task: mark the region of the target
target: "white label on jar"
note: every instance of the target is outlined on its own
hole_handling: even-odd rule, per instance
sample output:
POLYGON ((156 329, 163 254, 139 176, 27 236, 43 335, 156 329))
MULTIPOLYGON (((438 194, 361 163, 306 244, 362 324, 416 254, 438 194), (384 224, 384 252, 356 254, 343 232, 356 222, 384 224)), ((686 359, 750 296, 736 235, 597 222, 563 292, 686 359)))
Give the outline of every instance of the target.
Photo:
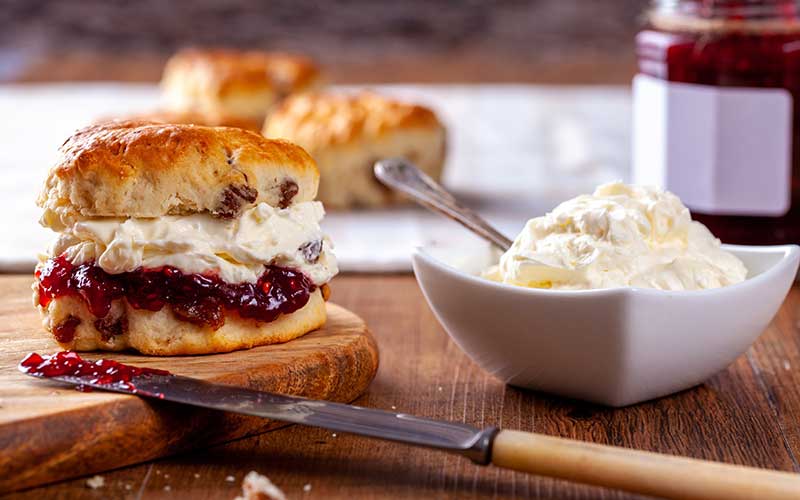
POLYGON ((709 214, 782 216, 789 210, 791 200, 792 96, 787 90, 737 87, 723 87, 670 82, 639 74, 633 80, 633 178, 636 183, 658 185, 676 193, 690 209, 709 214))

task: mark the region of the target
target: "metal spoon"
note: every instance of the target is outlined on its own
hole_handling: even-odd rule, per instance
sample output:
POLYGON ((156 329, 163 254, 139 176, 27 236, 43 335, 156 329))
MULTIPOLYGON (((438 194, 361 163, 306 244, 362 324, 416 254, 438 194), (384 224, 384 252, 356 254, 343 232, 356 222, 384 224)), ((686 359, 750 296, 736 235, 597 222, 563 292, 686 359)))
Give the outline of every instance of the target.
POLYGON ((483 238, 504 251, 508 250, 513 242, 493 227, 485 220, 470 209, 463 206, 447 191, 443 187, 406 160, 395 158, 378 161, 374 167, 374 174, 382 183, 411 197, 414 201, 427 208, 440 213, 458 222, 474 233, 483 238))

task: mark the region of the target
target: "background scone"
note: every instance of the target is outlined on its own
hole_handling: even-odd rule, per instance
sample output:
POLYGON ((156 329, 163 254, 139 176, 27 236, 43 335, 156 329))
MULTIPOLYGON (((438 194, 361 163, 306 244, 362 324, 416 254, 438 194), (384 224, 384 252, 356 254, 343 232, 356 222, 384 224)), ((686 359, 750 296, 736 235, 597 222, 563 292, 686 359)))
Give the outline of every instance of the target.
POLYGON ((328 282, 338 271, 330 244, 318 225, 325 212, 315 197, 319 175, 311 157, 297 146, 283 141, 272 141, 248 130, 137 122, 115 122, 81 129, 63 144, 59 163, 51 170, 38 204, 46 209, 41 222, 61 234, 37 267, 33 299, 43 315, 44 325, 62 347, 75 350, 118 350, 131 348, 147 354, 167 355, 221 352, 286 341, 324 325, 328 282))
POLYGON ((214 126, 219 126, 241 128, 248 130, 258 131, 260 130, 254 127, 255 121, 247 119, 236 119, 232 117, 226 117, 221 120, 209 119, 205 116, 199 113, 190 111, 176 111, 164 109, 157 109, 152 111, 127 115, 123 117, 117 116, 108 116, 102 117, 94 122, 94 124, 103 124, 112 121, 142 121, 155 123, 214 126))
POLYGON ((202 117, 202 125, 236 126, 259 131, 268 112, 274 105, 292 93, 303 92, 320 85, 320 71, 311 60, 303 56, 280 53, 253 51, 187 49, 177 53, 167 63, 161 80, 166 110, 175 113, 189 113, 193 116, 202 117))
POLYGON ((432 110, 421 106, 406 103, 365 91, 357 95, 338 95, 326 93, 311 93, 288 97, 267 119, 262 133, 268 137, 286 139, 302 146, 314 157, 321 172, 319 198, 328 207, 343 208, 361 206, 365 207, 385 205, 402 199, 400 195, 386 188, 373 177, 373 164, 379 159, 393 157, 405 157, 436 180, 440 177, 444 162, 446 146, 446 131, 432 110))

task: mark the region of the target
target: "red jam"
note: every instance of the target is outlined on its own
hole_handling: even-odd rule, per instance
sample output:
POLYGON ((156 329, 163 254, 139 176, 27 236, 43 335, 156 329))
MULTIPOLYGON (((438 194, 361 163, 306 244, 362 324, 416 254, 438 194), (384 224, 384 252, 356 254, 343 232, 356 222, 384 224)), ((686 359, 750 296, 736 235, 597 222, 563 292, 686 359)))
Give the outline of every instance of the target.
MULTIPOLYGON (((19 363, 19 369, 26 374, 47 378, 66 376, 71 377, 85 378, 87 384, 106 385, 114 385, 122 389, 138 392, 134 382, 134 377, 157 375, 167 376, 172 374, 165 370, 135 367, 106 359, 95 361, 85 360, 76 353, 71 351, 64 351, 51 355, 40 355, 36 353, 30 353, 19 363)), ((78 386, 78 390, 86 390, 85 386, 78 386)))
POLYGON ((636 37, 639 72, 665 81, 725 87, 786 88, 793 97, 791 208, 784 216, 715 215, 705 214, 692 210, 693 217, 707 225, 723 242, 745 244, 767 244, 800 243, 800 15, 795 0, 744 1, 740 0, 693 0, 664 1, 650 14, 650 25, 636 37))
MULTIPOLYGON (((256 283, 228 284, 215 275, 185 274, 176 268, 167 266, 159 269, 140 269, 130 272, 111 275, 91 262, 73 266, 63 255, 49 260, 36 273, 39 285, 39 303, 45 308, 53 298, 68 296, 81 298, 95 318, 103 318, 110 313, 112 301, 124 298, 133 308, 156 311, 167 305, 180 320, 217 329, 224 325, 226 312, 233 311, 241 317, 264 322, 274 321, 280 314, 289 314, 303 307, 316 286, 300 271, 269 265, 256 283)), ((58 325, 70 331, 62 332, 62 336, 70 339, 77 324, 58 325)))

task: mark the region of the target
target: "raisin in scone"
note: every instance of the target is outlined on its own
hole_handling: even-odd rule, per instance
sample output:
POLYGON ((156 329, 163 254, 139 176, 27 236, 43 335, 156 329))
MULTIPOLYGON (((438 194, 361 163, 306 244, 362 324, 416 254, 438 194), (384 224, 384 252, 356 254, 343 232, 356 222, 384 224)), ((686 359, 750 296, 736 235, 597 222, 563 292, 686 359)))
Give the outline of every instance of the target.
POLYGON ((60 234, 37 268, 33 299, 44 317, 44 325, 62 347, 79 351, 134 349, 146 354, 169 355, 223 352, 290 340, 324 325, 328 283, 338 270, 331 245, 318 226, 324 214, 322 204, 314 200, 320 176, 313 160, 302 148, 285 141, 270 140, 242 129, 113 121, 79 130, 62 145, 60 161, 52 168, 38 202, 44 209, 42 223, 60 234))
POLYGON ((258 131, 270 109, 288 95, 309 90, 319 86, 321 81, 320 71, 312 61, 304 56, 273 52, 253 51, 238 51, 230 49, 187 49, 177 53, 167 62, 162 79, 162 85, 165 109, 177 116, 201 120, 197 124, 240 127, 258 131))
POLYGON ((319 198, 328 208, 373 207, 387 205, 403 199, 400 195, 384 187, 373 175, 373 165, 379 159, 403 156, 436 180, 441 176, 446 150, 446 133, 444 127, 432 110, 422 106, 402 102, 370 92, 364 92, 356 95, 312 93, 289 97, 267 118, 263 131, 265 137, 282 138, 301 145, 314 157, 321 172, 319 198))

